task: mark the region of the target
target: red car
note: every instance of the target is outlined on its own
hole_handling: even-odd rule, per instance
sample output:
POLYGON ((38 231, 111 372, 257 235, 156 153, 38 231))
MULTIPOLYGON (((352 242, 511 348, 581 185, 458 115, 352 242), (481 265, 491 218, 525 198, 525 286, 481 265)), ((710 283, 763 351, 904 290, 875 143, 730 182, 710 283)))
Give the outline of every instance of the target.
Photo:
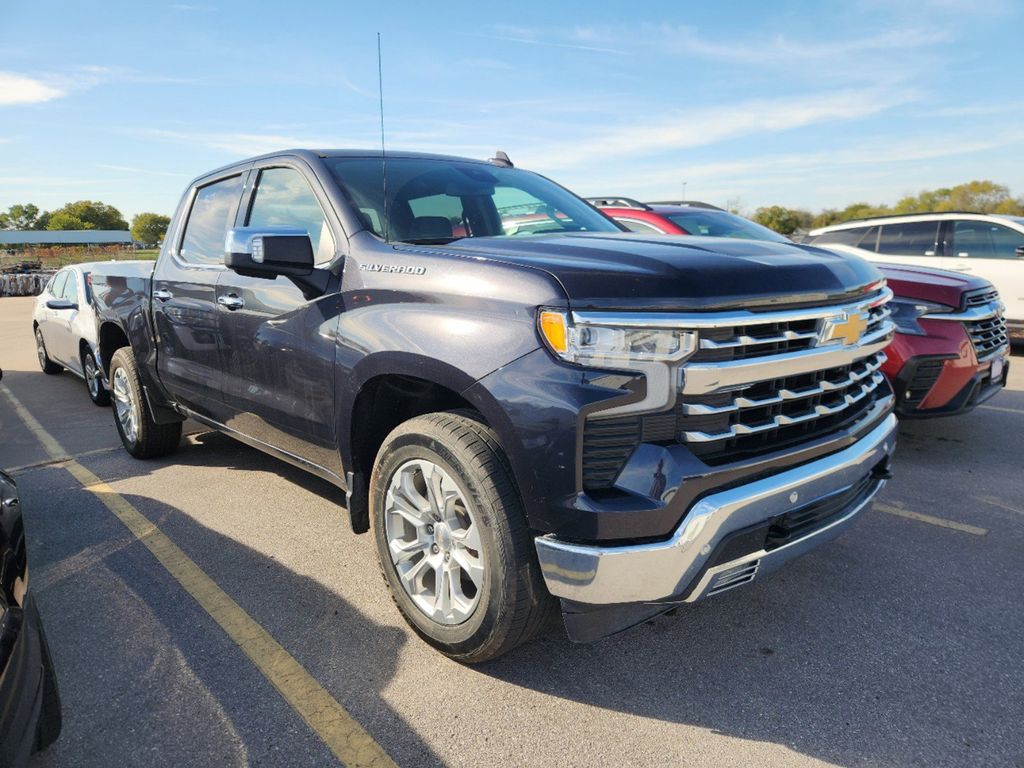
MULTIPOLYGON (((933 268, 875 263, 895 295, 890 305, 898 332, 886 352, 888 359, 881 369, 893 386, 899 415, 908 418, 961 414, 997 394, 1007 382, 1009 346, 1002 304, 992 284, 981 278, 933 268)), ((790 242, 787 238, 754 222, 705 203, 641 203, 626 197, 589 198, 590 202, 634 232, 641 233, 727 237, 790 242)))

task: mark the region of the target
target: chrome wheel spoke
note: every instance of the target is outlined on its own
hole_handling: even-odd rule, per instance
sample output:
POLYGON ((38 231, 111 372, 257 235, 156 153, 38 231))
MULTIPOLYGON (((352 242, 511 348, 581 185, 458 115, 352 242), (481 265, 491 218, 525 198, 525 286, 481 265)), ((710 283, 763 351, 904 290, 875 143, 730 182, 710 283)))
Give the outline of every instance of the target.
POLYGON ((386 495, 385 526, 389 555, 403 589, 418 609, 433 620, 446 625, 458 624, 467 620, 478 607, 484 581, 486 564, 482 556, 480 536, 473 514, 459 486, 445 469, 425 459, 414 459, 400 466, 391 477, 386 495))

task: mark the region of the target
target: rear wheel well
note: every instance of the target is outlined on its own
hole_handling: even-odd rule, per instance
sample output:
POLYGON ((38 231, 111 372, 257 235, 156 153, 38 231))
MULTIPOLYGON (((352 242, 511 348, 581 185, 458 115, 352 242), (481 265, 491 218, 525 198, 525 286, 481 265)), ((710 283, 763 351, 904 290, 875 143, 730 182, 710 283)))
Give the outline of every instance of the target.
POLYGON ((433 412, 457 410, 469 411, 483 423, 483 418, 466 399, 454 391, 436 383, 415 377, 395 374, 378 376, 366 382, 358 393, 353 407, 350 430, 351 462, 348 495, 348 504, 353 530, 359 534, 369 529, 369 517, 367 493, 369 480, 377 454, 387 435, 398 426, 411 418, 433 412))
POLYGON ((130 346, 130 342, 122 328, 115 323, 107 322, 102 325, 99 332, 99 344, 100 364, 103 368, 106 375, 110 374, 110 361, 114 353, 120 348, 130 346))

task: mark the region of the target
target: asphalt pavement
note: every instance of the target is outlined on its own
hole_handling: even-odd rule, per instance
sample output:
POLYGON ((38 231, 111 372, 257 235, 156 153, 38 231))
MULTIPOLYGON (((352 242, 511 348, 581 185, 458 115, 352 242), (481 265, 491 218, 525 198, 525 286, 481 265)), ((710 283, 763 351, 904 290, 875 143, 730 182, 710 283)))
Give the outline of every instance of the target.
POLYGON ((260 666, 208 608, 107 503, 111 500, 68 468, 84 467, 168 540, 293 661, 397 764, 468 766, 1024 766, 1024 568, 1024 355, 1012 358, 1009 388, 970 415, 901 424, 893 481, 851 531, 772 577, 591 645, 572 645, 555 623, 539 639, 488 665, 466 668, 435 653, 407 628, 387 595, 370 538, 351 534, 337 488, 195 424, 177 453, 165 459, 137 462, 121 450, 110 409, 92 406, 83 383, 71 375, 46 376, 38 369, 30 327, 32 298, 2 298, 0 302, 0 360, 6 389, 40 426, 35 432, 7 397, 0 397, 0 467, 14 468, 25 510, 33 590, 50 639, 64 700, 65 728, 58 742, 32 760, 32 768, 71 766, 336 766, 336 753, 288 697, 288 685, 260 666), (67 454, 68 462, 40 440, 40 429, 67 454))

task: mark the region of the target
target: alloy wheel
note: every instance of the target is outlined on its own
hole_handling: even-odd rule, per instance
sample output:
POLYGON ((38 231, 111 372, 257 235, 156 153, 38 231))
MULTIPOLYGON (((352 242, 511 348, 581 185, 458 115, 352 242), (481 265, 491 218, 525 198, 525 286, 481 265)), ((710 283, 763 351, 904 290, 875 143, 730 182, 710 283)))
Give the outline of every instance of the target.
POLYGON ((484 585, 486 566, 483 556, 479 532, 472 508, 451 476, 437 464, 421 458, 404 463, 390 478, 385 505, 385 523, 388 546, 392 561, 404 590, 421 612, 436 622, 447 625, 456 625, 468 620, 479 604, 484 585))
POLYGON ((126 371, 123 367, 117 367, 113 374, 113 393, 115 404, 115 414, 124 434, 126 440, 130 443, 134 443, 137 438, 138 426, 138 407, 134 400, 126 371))

